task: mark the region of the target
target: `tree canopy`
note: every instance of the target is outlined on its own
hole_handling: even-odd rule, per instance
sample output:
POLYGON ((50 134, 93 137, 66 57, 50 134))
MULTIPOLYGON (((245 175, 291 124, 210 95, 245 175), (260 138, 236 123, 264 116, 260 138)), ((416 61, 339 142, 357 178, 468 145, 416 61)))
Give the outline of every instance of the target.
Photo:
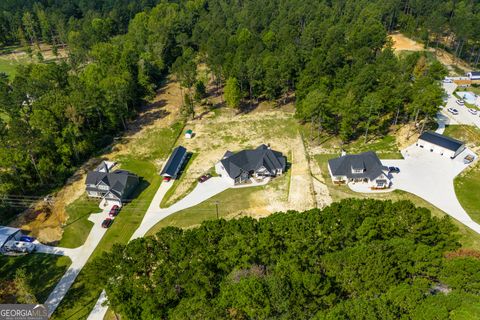
POLYGON ((111 307, 119 314, 129 319, 207 319, 220 318, 243 319, 354 319, 416 318, 420 313, 423 319, 442 319, 465 308, 471 303, 479 303, 480 279, 477 274, 480 260, 464 257, 445 259, 442 254, 459 247, 454 234, 455 229, 447 217, 442 219, 432 217, 427 209, 415 207, 412 203, 405 201, 398 202, 348 199, 334 204, 322 210, 315 209, 301 213, 297 212, 277 213, 259 220, 248 218, 206 221, 200 227, 184 230, 173 227, 164 228, 154 236, 135 240, 124 246, 115 246, 112 251, 94 260, 86 272, 91 279, 105 286, 111 307))

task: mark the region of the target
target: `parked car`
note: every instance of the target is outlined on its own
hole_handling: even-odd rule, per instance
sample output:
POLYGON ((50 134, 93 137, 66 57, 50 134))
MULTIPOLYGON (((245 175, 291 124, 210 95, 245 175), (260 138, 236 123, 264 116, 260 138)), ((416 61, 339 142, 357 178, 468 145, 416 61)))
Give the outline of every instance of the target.
POLYGON ((167 182, 171 181, 171 177, 165 177, 164 176, 163 181, 167 182))
POLYGON ((198 182, 201 183, 202 183, 206 181, 211 178, 211 174, 205 174, 198 178, 198 182))
POLYGON ((443 83, 451 83, 454 81, 452 79, 446 78, 443 80, 443 83))
POLYGON ((23 242, 27 242, 31 243, 35 241, 35 239, 36 238, 27 236, 23 235, 25 236, 21 236, 19 240, 23 242))
POLYGON ((394 166, 387 168, 389 169, 389 173, 399 173, 400 171, 401 170, 397 167, 392 167, 394 166))
POLYGON ((448 108, 447 111, 454 115, 458 115, 459 113, 457 109, 453 108, 448 108))
POLYGON ((476 115, 477 114, 477 110, 472 108, 468 108, 468 110, 471 114, 476 115))
POLYGON ((114 216, 118 215, 119 211, 120 211, 120 207, 118 205, 114 205, 114 207, 113 205, 109 213, 110 218, 111 217, 116 217, 114 216))
POLYGON ((106 218, 102 223, 102 227, 104 228, 108 228, 112 225, 113 221, 114 220, 110 218, 106 218))
POLYGON ((462 99, 458 99, 457 101, 456 99, 456 103, 459 105, 462 105, 462 107, 465 103, 466 102, 462 99))
POLYGON ((474 156, 472 155, 469 155, 465 156, 465 157, 463 161, 466 164, 470 163, 474 160, 474 156))

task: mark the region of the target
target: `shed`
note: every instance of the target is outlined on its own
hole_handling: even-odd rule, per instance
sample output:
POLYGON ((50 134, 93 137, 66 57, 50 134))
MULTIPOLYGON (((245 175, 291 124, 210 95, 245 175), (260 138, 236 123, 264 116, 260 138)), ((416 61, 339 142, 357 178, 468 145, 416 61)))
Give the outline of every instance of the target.
POLYGON ((185 138, 189 139, 193 138, 193 131, 190 129, 186 131, 185 134, 185 138))
POLYGON ((187 149, 182 146, 177 146, 173 151, 165 165, 162 170, 160 174, 161 176, 168 177, 175 179, 183 164, 186 158, 187 154, 186 150, 187 149))
POLYGON ((21 235, 20 229, 11 227, 4 226, 0 226, 0 248, 2 247, 9 241, 20 237, 21 235))
POLYGON ((427 131, 421 134, 416 144, 419 147, 431 152, 450 157, 452 159, 465 150, 465 144, 461 141, 455 139, 435 132, 427 131))

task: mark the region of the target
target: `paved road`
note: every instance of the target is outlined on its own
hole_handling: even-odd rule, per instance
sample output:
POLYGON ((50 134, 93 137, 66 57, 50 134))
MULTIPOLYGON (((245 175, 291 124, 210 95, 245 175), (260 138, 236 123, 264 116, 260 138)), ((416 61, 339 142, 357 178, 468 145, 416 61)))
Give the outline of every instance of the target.
POLYGON ((103 305, 107 300, 107 298, 105 290, 103 290, 98 299, 93 309, 89 315, 87 319, 88 320, 103 320, 108 309, 108 306, 104 305, 103 305))
POLYGON ((75 248, 75 249, 70 248, 54 247, 42 244, 40 242, 36 241, 35 242, 36 247, 35 248, 37 253, 43 253, 50 254, 67 256, 71 258, 72 260, 75 259, 79 252, 79 248, 75 248))
MULTIPOLYGON (((453 91, 458 87, 455 83, 443 83, 442 85, 446 93, 450 95, 450 97, 447 102, 441 113, 452 120, 452 124, 463 124, 472 125, 476 126, 480 128, 480 112, 476 115, 471 114, 468 110, 468 107, 459 105, 456 102, 457 98, 453 95, 453 91), (459 115, 453 115, 446 110, 451 107, 459 110, 459 115)), ((468 88, 465 90, 468 91, 468 88)))
POLYGON ((420 197, 442 210, 449 215, 480 234, 480 225, 472 220, 460 204, 455 193, 454 186, 454 178, 467 167, 462 161, 466 154, 475 154, 468 149, 458 156, 453 160, 421 149, 413 145, 402 151, 405 159, 397 160, 381 160, 387 166, 395 166, 400 168, 400 174, 393 174, 392 182, 393 188, 407 191, 420 197))
POLYGON ((100 213, 92 214, 89 218, 94 224, 83 246, 72 250, 75 254, 71 257, 72 263, 66 272, 57 284, 54 289, 50 294, 45 303, 48 311, 48 316, 50 317, 58 306, 75 280, 77 276, 93 252, 104 235, 107 229, 101 227, 101 222, 105 219, 108 209, 100 213))

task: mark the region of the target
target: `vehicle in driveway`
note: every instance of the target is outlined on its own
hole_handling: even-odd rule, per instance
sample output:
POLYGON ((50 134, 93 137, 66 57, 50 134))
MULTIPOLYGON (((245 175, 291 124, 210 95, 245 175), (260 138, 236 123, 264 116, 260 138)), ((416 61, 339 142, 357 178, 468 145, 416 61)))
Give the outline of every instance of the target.
POLYGON ((443 81, 443 83, 453 83, 453 80, 448 78, 445 78, 443 81))
POLYGON ((394 167, 392 166, 387 169, 389 169, 389 173, 399 173, 400 171, 401 170, 397 167, 394 167))
POLYGON ((120 207, 118 205, 114 205, 114 207, 113 205, 109 213, 110 218, 111 217, 113 217, 117 216, 120 210, 120 207))
POLYGON ((476 110, 472 108, 468 108, 469 113, 474 114, 472 115, 477 115, 477 110, 476 110))
POLYGON ((23 242, 27 242, 31 243, 35 241, 35 238, 33 237, 25 236, 21 236, 19 240, 23 242))
POLYGON ((456 100, 456 102, 457 104, 462 106, 465 105, 465 101, 461 99, 460 99, 456 100))
POLYGON ((202 183, 206 181, 211 178, 211 174, 205 174, 198 178, 198 182, 201 183, 202 183))
POLYGON ((463 161, 465 164, 469 164, 470 163, 474 160, 474 156, 472 155, 469 155, 465 156, 465 157, 463 161))
POLYGON ((166 177, 163 178, 164 183, 165 182, 167 182, 171 181, 171 177, 166 176, 166 177))
POLYGON ((453 108, 451 108, 451 107, 447 109, 448 112, 454 115, 458 115, 459 113, 457 109, 453 108))
POLYGON ((102 223, 102 227, 104 228, 108 228, 112 225, 113 221, 114 220, 110 218, 106 218, 102 223))

